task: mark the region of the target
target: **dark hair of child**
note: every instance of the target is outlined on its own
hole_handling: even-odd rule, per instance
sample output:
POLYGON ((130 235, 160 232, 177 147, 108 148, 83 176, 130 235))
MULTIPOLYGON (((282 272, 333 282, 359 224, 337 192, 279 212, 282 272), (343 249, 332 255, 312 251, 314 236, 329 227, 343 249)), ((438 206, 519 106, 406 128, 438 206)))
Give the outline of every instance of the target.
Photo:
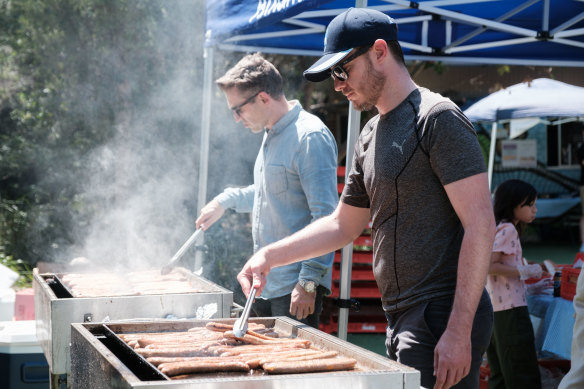
MULTIPOLYGON (((514 219, 514 211, 517 206, 522 206, 531 204, 536 200, 537 192, 535 188, 530 184, 524 181, 517 179, 513 179, 502 182, 497 188, 494 195, 494 213, 496 224, 498 224, 503 221, 510 222, 512 223, 514 219)), ((520 222, 515 226, 520 236, 525 227, 525 223, 520 222)))

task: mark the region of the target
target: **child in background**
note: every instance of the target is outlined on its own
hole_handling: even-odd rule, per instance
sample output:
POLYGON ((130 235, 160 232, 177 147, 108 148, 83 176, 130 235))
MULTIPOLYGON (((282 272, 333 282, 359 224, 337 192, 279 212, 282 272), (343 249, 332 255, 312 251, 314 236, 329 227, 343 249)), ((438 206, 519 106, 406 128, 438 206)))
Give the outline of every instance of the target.
POLYGON ((532 277, 539 278, 542 274, 542 268, 539 264, 524 265, 519 236, 526 225, 535 219, 537 209, 535 205, 537 193, 533 186, 521 180, 508 180, 499 185, 495 192, 494 201, 494 210, 497 227, 487 285, 494 311, 494 324, 492 337, 487 352, 487 356, 491 372, 489 379, 489 389, 504 388, 511 389, 520 388, 541 389, 541 382, 534 340, 534 334, 527 306, 525 280, 532 277))

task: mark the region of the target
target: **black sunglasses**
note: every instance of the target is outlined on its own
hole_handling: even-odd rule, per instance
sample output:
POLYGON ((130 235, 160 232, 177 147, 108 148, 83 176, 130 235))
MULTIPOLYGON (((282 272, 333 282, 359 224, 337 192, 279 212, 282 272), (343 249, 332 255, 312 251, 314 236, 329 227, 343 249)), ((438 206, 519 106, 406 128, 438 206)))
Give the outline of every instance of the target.
POLYGON ((336 78, 340 81, 347 81, 350 75, 344 70, 343 66, 344 66, 358 57, 362 55, 368 51, 371 46, 365 46, 358 49, 358 50, 343 61, 332 68, 331 75, 332 79, 336 78))
POLYGON ((237 116, 240 116, 241 110, 244 106, 252 101, 261 91, 262 90, 260 90, 246 99, 245 101, 238 105, 234 107, 230 108, 237 116))

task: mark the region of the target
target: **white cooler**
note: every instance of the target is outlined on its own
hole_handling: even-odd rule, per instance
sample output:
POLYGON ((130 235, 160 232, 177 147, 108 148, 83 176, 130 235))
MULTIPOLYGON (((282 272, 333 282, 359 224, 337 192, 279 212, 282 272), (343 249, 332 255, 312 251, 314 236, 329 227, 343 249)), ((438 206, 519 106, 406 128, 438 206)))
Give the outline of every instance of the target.
POLYGON ((19 389, 38 389, 50 387, 49 376, 49 367, 45 357, 36 337, 36 326, 34 320, 26 320, 22 321, 0 321, 0 388, 19 389))
POLYGON ((15 303, 16 293, 13 289, 9 288, 4 290, 0 289, 0 322, 13 320, 15 312, 15 303))

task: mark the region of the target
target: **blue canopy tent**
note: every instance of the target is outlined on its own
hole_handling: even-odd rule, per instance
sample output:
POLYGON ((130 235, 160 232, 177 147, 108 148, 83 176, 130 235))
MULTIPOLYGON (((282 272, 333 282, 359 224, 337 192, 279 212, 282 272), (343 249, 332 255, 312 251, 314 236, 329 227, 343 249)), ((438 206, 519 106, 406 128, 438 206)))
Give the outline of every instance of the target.
MULTIPOLYGON (((584 67, 584 1, 576 0, 423 0, 416 1, 394 0, 208 0, 206 7, 206 35, 203 112, 201 120, 201 150, 198 195, 199 209, 206 203, 208 149, 210 124, 213 53, 215 49, 248 52, 257 51, 278 54, 321 56, 325 29, 331 19, 350 7, 370 7, 386 13, 395 19, 399 27, 399 38, 407 61, 439 61, 452 64, 492 64, 584 67)), ((352 256, 352 246, 343 249, 339 298, 349 300, 352 256)), ((346 156, 353 156, 352 148, 359 131, 359 114, 350 104, 346 156)), ((340 308, 338 336, 346 340, 348 309, 340 308)), ((349 157, 346 165, 352 165, 349 157)))

